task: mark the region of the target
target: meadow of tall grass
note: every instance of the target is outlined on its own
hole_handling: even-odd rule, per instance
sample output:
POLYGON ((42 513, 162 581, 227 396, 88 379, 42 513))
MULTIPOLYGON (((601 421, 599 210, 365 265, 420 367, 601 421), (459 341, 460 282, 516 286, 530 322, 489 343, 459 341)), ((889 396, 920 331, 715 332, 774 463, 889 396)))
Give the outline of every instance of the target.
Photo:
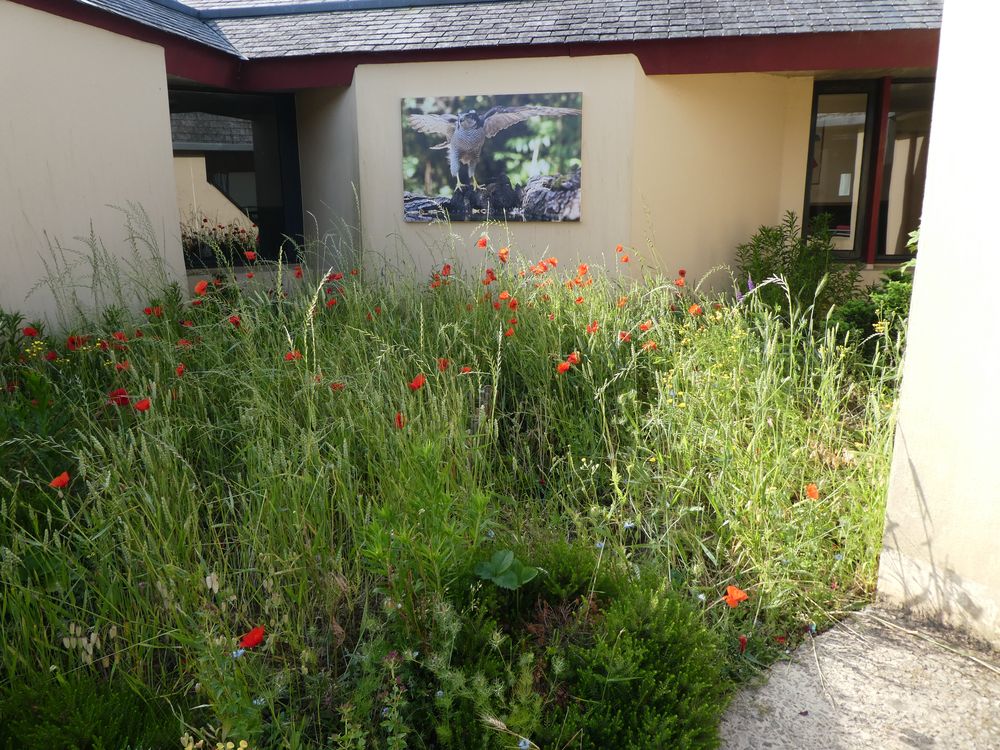
POLYGON ((121 303, 70 319, 70 330, 52 330, 9 313, 0 322, 3 391, 0 411, 0 747, 210 747, 296 748, 713 747, 718 719, 731 689, 874 591, 898 377, 899 344, 890 328, 879 335, 872 359, 796 305, 767 310, 739 281, 729 293, 704 291, 682 271, 632 282, 610 269, 522 256, 488 237, 491 229, 456 249, 430 279, 369 277, 353 267, 259 263, 222 273, 190 297, 175 285, 146 289, 136 315, 121 303))

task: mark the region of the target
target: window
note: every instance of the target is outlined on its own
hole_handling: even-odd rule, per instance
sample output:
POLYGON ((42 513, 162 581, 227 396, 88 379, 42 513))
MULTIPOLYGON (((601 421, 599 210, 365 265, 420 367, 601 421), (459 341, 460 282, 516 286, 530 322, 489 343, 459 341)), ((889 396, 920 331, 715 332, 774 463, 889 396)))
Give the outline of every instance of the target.
POLYGON ((932 81, 895 81, 885 78, 877 81, 834 82, 817 83, 814 94, 813 123, 807 183, 805 216, 809 222, 821 214, 828 217, 835 247, 841 257, 871 263, 907 259, 907 235, 918 227, 923 194, 933 91, 932 81))

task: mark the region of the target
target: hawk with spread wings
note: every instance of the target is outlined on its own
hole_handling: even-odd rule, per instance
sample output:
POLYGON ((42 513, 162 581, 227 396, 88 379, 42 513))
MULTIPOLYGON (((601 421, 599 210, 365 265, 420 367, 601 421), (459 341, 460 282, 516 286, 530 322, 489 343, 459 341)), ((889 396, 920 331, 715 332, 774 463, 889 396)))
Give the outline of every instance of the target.
POLYGON ((505 129, 534 117, 557 117, 581 114, 581 110, 574 108, 528 105, 510 107, 496 106, 481 114, 473 110, 457 114, 412 114, 408 116, 409 125, 418 132, 443 136, 445 141, 431 148, 448 150, 451 174, 455 177, 457 189, 462 187, 459 170, 461 164, 467 165, 469 177, 474 189, 478 189, 475 172, 485 141, 505 129))

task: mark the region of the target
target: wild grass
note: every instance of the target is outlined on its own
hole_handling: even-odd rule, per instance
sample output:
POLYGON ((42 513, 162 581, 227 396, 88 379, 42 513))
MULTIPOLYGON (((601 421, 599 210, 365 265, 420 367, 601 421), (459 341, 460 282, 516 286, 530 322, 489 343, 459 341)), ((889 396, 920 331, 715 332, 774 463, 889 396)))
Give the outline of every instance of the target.
POLYGON ((15 315, 5 319, 7 393, 0 397, 0 683, 11 707, 24 688, 43 696, 82 679, 125 687, 139 700, 157 705, 168 726, 197 740, 247 739, 256 747, 462 747, 459 713, 488 730, 489 746, 510 747, 549 731, 561 747, 587 747, 586 734, 558 735, 542 714, 579 705, 560 693, 559 660, 538 664, 562 653, 546 619, 559 608, 553 590, 581 570, 587 595, 568 585, 564 599, 578 623, 601 605, 603 575, 617 575, 692 607, 724 651, 723 683, 749 677, 837 612, 866 602, 874 590, 898 376, 898 349, 889 330, 879 337, 873 362, 795 305, 778 315, 748 295, 740 302, 653 277, 632 283, 610 271, 547 263, 545 272, 512 249, 507 264, 472 239, 453 263, 469 270, 424 281, 372 281, 349 267, 297 274, 285 265, 278 286, 229 273, 194 304, 172 286, 145 300, 161 317, 111 308, 64 333, 89 339, 69 352, 62 332, 25 338, 15 315), (515 592, 494 591, 473 573, 476 564, 505 548, 541 571, 537 582, 515 592), (482 625, 482 651, 498 654, 497 671, 458 660, 462 640, 482 625), (258 624, 267 629, 265 644, 234 659, 238 638, 258 624), (749 599, 732 609, 721 598, 730 584, 746 591, 749 599), (108 403, 114 388, 127 389, 127 406, 108 403), (580 361, 561 374, 556 366, 576 351, 580 361), (64 470, 72 479, 63 490, 48 486, 64 470), (422 372, 427 382, 415 391, 408 386, 422 372))

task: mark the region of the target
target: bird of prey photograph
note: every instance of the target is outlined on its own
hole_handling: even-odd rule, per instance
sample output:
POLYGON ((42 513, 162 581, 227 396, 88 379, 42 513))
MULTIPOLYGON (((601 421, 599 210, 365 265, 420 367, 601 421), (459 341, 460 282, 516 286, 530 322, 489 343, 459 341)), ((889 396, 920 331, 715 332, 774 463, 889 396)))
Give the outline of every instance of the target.
POLYGON ((404 202, 404 214, 407 221, 426 221, 446 217, 453 221, 492 219, 557 221, 578 220, 581 161, 582 95, 578 93, 520 95, 409 98, 402 101, 404 202))

